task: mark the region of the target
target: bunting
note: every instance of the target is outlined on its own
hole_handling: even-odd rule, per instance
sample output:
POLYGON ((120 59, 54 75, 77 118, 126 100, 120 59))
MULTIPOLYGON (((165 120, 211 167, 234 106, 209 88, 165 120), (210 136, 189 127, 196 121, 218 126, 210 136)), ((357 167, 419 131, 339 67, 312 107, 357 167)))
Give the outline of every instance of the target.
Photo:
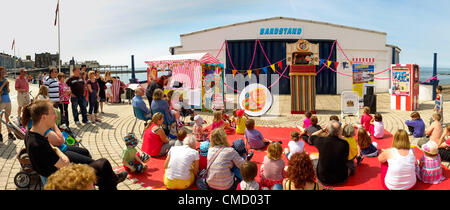
POLYGON ((338 67, 340 63, 339 62, 335 62, 335 69, 338 69, 338 67))
POLYGON ((234 78, 236 76, 237 70, 232 70, 233 76, 234 78))
POLYGON ((260 69, 256 69, 255 72, 256 76, 259 77, 260 71, 260 69))
POLYGON ((267 67, 264 67, 263 70, 265 73, 266 75, 268 72, 267 67))
POLYGON ((251 79, 252 71, 253 70, 247 70, 249 78, 250 79, 251 79))
POLYGON ((283 69, 282 62, 283 61, 279 61, 278 64, 278 66, 281 68, 279 69, 283 69))
POLYGON ((276 64, 274 64, 270 65, 270 66, 274 72, 276 72, 275 65, 276 64))
POLYGON ((331 65, 332 61, 328 61, 327 63, 327 67, 331 67, 329 66, 331 65))

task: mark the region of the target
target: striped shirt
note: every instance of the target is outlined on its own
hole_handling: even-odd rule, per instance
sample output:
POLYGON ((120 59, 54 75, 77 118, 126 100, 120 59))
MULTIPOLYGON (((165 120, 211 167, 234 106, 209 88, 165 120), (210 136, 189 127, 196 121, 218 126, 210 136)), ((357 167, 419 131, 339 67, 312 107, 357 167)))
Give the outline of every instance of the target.
MULTIPOLYGON (((231 170, 235 164, 239 169, 245 161, 232 147, 225 147, 220 153, 210 167, 207 177, 207 182, 210 187, 217 190, 227 190, 233 186, 234 180, 234 175, 231 170)), ((222 146, 216 146, 208 149, 208 163, 209 165, 211 160, 216 153, 222 146)))
POLYGON ((437 156, 430 158, 423 155, 420 160, 420 165, 416 165, 416 174, 419 180, 423 181, 424 183, 433 184, 437 184, 444 180, 445 178, 443 175, 441 164, 441 159, 439 153, 437 156))
POLYGON ((54 78, 46 77, 44 80, 44 84, 48 87, 48 91, 49 95, 51 101, 56 102, 60 102, 59 84, 56 78, 54 78))

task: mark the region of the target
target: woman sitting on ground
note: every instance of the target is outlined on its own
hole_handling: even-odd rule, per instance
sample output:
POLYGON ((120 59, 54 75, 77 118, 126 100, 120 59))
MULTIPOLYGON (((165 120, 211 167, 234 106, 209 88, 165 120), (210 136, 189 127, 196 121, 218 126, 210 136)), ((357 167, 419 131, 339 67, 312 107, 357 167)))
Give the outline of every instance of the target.
POLYGON ((235 178, 235 174, 233 174, 231 170, 235 165, 240 169, 243 164, 244 164, 245 160, 240 156, 236 150, 229 146, 226 133, 221 127, 212 131, 211 138, 210 147, 208 151, 208 164, 210 167, 208 172, 206 181, 209 187, 209 188, 217 190, 235 190, 239 183, 235 178), (212 162, 212 158, 217 154, 216 159, 212 162))
POLYGON ((444 131, 444 133, 440 139, 439 143, 438 144, 438 153, 440 156, 442 161, 450 161, 450 125, 447 125, 447 126, 444 131))
POLYGON ((162 127, 164 119, 164 115, 158 112, 154 114, 151 121, 145 129, 143 137, 142 151, 146 153, 152 157, 160 157, 166 155, 171 147, 175 144, 176 140, 168 140, 166 135, 162 127))
POLYGON ((197 172, 198 174, 199 164, 199 151, 195 150, 196 144, 195 138, 189 137, 183 141, 183 146, 172 147, 168 153, 164 166, 165 170, 164 181, 165 186, 169 189, 174 189, 181 190, 185 189, 189 187, 194 183, 197 172))
POLYGON ((316 177, 314 168, 313 163, 310 157, 307 153, 303 152, 304 153, 296 153, 292 155, 288 163, 287 176, 283 181, 283 190, 322 190, 325 188, 321 184, 316 181, 316 177))
POLYGON ((407 190, 413 188, 416 183, 416 177, 415 166, 416 160, 413 148, 411 148, 409 138, 407 132, 404 130, 398 130, 394 135, 394 139, 392 144, 392 148, 386 149, 380 154, 378 158, 381 163, 381 179, 384 189, 389 190, 407 190))

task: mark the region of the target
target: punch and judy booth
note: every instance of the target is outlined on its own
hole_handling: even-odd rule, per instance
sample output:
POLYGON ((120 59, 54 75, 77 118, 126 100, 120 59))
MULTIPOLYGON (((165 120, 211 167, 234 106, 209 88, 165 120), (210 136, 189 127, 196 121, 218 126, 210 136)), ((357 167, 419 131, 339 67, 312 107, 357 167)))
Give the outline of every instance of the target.
POLYGON ((410 64, 406 65, 396 64, 398 65, 392 65, 392 74, 391 83, 392 81, 391 90, 392 93, 391 98, 391 110, 410 111, 416 111, 419 107, 419 95, 420 73, 420 69, 418 65, 414 65, 410 64))
POLYGON ((172 72, 172 77, 169 85, 173 88, 166 88, 165 93, 171 89, 183 94, 183 101, 195 109, 206 111, 211 111, 214 109, 223 109, 224 107, 223 64, 221 64, 219 60, 207 53, 196 53, 194 54, 186 54, 163 56, 145 62, 148 66, 147 72, 148 82, 155 78, 157 69, 170 69, 172 72))
POLYGON ((298 42, 291 44, 286 44, 287 60, 291 67, 290 71, 291 89, 291 114, 303 114, 309 111, 316 115, 316 75, 316 65, 319 65, 319 44, 312 44, 305 40, 299 40, 298 42))

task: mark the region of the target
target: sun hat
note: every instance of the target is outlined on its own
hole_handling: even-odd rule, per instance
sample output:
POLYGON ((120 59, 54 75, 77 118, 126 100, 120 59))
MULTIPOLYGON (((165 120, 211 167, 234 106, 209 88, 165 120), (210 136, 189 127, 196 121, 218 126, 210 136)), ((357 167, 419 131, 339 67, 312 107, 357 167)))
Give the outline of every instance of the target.
POLYGON ((208 153, 209 145, 210 147, 210 143, 209 141, 205 141, 201 143, 200 146, 200 155, 204 157, 206 157, 208 153))
POLYGON ((426 144, 422 145, 421 150, 427 153, 432 155, 436 155, 438 152, 438 146, 435 142, 430 140, 426 144))
POLYGON ((196 115, 194 118, 194 120, 197 126, 199 126, 203 125, 203 121, 204 122, 201 116, 200 115, 196 115))
POLYGON ((244 115, 245 111, 246 110, 237 110, 236 114, 237 114, 238 117, 242 117, 244 115))

